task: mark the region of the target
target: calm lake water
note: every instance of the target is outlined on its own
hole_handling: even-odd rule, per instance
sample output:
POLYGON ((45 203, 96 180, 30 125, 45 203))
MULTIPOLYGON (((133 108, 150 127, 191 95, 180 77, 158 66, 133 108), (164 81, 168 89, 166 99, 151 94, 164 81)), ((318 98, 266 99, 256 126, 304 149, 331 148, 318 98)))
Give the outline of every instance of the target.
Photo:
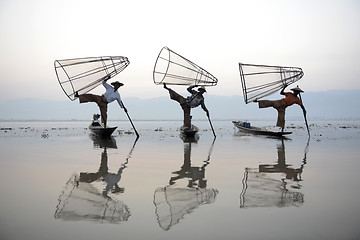
MULTIPOLYGON (((181 139, 178 131, 181 121, 133 121, 141 137, 136 141, 135 135, 128 133, 130 129, 129 122, 110 122, 110 125, 119 126, 112 138, 106 141, 92 137, 87 129, 88 122, 0 122, 0 193, 0 239, 53 239, 262 239, 360 239, 360 182, 358 178, 360 166, 360 121, 310 121, 311 136, 310 141, 302 121, 287 121, 288 130, 293 132, 288 139, 278 139, 242 134, 235 130, 231 121, 212 121, 217 137, 213 139, 213 134, 207 121, 193 121, 201 129, 198 139, 191 142, 181 139)), ((275 122, 253 121, 253 125, 264 127, 272 126, 275 122)))

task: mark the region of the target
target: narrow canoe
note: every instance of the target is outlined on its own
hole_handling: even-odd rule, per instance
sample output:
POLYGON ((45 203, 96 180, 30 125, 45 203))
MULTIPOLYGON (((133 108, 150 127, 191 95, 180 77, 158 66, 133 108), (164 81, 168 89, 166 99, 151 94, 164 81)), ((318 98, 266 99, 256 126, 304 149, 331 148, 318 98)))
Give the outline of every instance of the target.
POLYGON ((252 126, 250 126, 250 124, 246 122, 240 121, 232 121, 235 127, 237 127, 240 131, 257 135, 262 135, 273 136, 282 137, 282 136, 291 134, 292 132, 273 131, 268 130, 252 126))

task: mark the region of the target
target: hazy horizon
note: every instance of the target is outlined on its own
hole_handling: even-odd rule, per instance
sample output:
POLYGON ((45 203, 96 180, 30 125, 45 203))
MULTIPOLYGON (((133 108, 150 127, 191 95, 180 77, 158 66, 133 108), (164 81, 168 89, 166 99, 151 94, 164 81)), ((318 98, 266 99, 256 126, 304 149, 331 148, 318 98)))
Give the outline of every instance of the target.
MULTIPOLYGON (((45 100, 33 98, 10 100, 0 103, 1 120, 77 120, 82 121, 91 120, 92 114, 99 113, 98 106, 94 103, 79 104, 78 100, 72 101, 64 97, 64 100, 45 100)), ((302 94, 303 103, 307 111, 307 119, 360 119, 360 113, 356 100, 360 94, 360 90, 331 90, 333 91, 311 92, 306 92, 302 94)), ((232 119, 233 120, 275 120, 277 116, 277 111, 271 108, 263 109, 259 109, 256 103, 245 104, 243 96, 239 95, 231 96, 221 96, 210 94, 206 94, 205 99, 205 103, 210 112, 211 119, 216 120, 232 119)), ((134 120, 182 120, 183 116, 182 110, 177 102, 173 101, 167 96, 154 97, 156 98, 143 99, 136 97, 124 97, 123 101, 128 110, 130 117, 134 120)), ((115 103, 110 103, 108 110, 108 115, 109 121, 122 120, 128 120, 122 109, 115 103)), ((301 109, 297 104, 286 108, 286 120, 297 119, 303 119, 303 114, 301 109)), ((200 107, 192 109, 192 115, 194 120, 207 120, 205 113, 200 107)), ((265 99, 279 99, 283 97, 279 94, 274 94, 265 99)))

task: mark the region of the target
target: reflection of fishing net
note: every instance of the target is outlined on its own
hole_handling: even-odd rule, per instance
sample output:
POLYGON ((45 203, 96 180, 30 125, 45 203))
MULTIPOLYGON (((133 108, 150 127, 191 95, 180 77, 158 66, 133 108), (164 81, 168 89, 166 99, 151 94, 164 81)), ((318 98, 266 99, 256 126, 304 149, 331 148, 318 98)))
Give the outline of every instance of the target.
POLYGON ((184 215, 190 213, 201 205, 205 204, 209 204, 214 202, 218 191, 214 189, 210 189, 188 188, 174 188, 166 187, 156 189, 154 196, 154 204, 156 208, 156 213, 158 221, 161 228, 165 230, 169 230, 172 226, 176 224, 182 219, 184 215))
POLYGON ((178 54, 166 47, 164 47, 160 52, 157 58, 154 68, 153 75, 153 79, 155 84, 164 84, 162 83, 177 85, 194 85, 211 86, 215 86, 218 80, 211 74, 205 70, 182 56, 178 54))
POLYGON ((54 65, 58 80, 63 90, 70 100, 75 100, 76 98, 74 95, 76 91, 80 94, 83 94, 88 92, 96 87, 101 84, 102 80, 107 79, 113 77, 122 71, 128 66, 130 62, 126 57, 118 56, 113 56, 109 57, 98 57, 82 58, 62 60, 55 60, 54 65))
POLYGON ((258 99, 262 98, 282 89, 285 85, 289 85, 297 81, 302 78, 304 74, 301 68, 295 67, 291 67, 271 66, 263 65, 245 64, 239 63, 239 68, 245 103, 248 103, 258 99))
MULTIPOLYGON (((285 180, 278 180, 271 177, 270 174, 262 173, 252 170, 246 169, 244 176, 243 183, 243 187, 242 191, 240 195, 240 207, 243 208, 268 207, 278 207, 299 206, 303 204, 304 200, 304 195, 299 192, 294 192, 287 189, 285 180)), ((275 176, 273 173, 271 176, 275 176)))
POLYGON ((54 215, 56 219, 70 220, 75 221, 81 220, 105 223, 118 223, 122 221, 127 221, 130 215, 129 209, 123 202, 107 197, 102 196, 101 191, 99 191, 94 183, 79 182, 79 176, 74 174, 70 178, 66 184, 58 200, 59 201, 54 215))

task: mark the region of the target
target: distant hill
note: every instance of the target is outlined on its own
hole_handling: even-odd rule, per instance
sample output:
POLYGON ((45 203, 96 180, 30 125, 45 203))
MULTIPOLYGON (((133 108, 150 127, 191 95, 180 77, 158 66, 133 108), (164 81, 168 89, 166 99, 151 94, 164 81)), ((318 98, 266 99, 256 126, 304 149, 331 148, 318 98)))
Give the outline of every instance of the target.
MULTIPOLYGON (((81 104, 77 101, 72 102, 67 100, 59 101, 32 99, 19 99, 4 102, 0 104, 1 120, 90 120, 93 113, 99 113, 97 105, 93 103, 81 104)), ((360 119, 360 108, 357 101, 360 94, 360 90, 332 90, 334 91, 314 92, 305 92, 302 96, 304 104, 308 112, 308 119, 360 119)), ((205 98, 206 105, 209 110, 212 119, 241 119, 245 120, 262 119, 267 120, 276 119, 276 111, 273 109, 258 109, 256 103, 245 104, 242 96, 216 96, 206 93, 205 98)), ((182 119, 182 111, 179 105, 167 97, 162 97, 147 99, 143 99, 132 97, 123 99, 131 117, 134 120, 177 120, 182 119)), ((123 111, 116 103, 111 103, 108 112, 110 120, 120 120, 127 119, 123 111)), ((302 111, 297 105, 287 108, 286 119, 295 119, 302 118, 302 111)), ((192 110, 193 119, 206 119, 206 116, 200 107, 192 110)), ((279 99, 283 96, 279 94, 274 94, 266 99, 279 99)))

